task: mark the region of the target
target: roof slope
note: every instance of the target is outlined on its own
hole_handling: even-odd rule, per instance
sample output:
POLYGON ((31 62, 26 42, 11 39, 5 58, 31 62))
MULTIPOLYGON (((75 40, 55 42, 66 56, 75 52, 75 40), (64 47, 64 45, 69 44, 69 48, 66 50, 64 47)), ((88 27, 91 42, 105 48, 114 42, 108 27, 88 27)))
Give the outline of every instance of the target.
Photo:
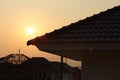
MULTIPOLYGON (((80 41, 84 42, 103 41, 113 41, 111 42, 116 41, 114 42, 119 41, 120 41, 120 6, 118 6, 111 9, 107 9, 109 10, 100 13, 96 15, 94 15, 83 20, 81 20, 75 23, 73 23, 67 26, 65 26, 62 28, 54 31, 50 33, 48 33, 40 37, 38 37, 34 39, 36 43, 42 42, 40 43, 46 42, 44 43, 49 42, 76 42, 80 41)), ((28 40, 28 44, 32 44, 29 42, 28 40)))

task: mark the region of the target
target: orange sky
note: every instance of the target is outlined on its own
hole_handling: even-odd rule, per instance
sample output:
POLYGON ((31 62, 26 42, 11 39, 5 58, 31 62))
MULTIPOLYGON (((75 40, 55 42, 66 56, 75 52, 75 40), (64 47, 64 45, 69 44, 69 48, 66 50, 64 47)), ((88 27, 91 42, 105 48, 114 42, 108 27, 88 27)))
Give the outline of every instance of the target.
MULTIPOLYGON (((44 52, 39 51, 35 46, 29 46, 29 48, 26 44, 27 40, 28 40, 52 31, 56 29, 58 29, 69 24, 85 18, 94 14, 96 14, 109 8, 111 8, 120 4, 120 0, 112 0, 114 1, 106 0, 89 0, 91 1, 85 0, 0 0, 0 38, 1 36, 0 43, 0 56, 4 56, 11 53, 17 53, 18 49, 21 49, 21 52, 30 57, 35 56, 39 57, 41 56, 45 57, 50 60, 58 60, 61 58, 44 52), (27 28, 30 26, 32 26, 35 30, 34 34, 27 34, 27 28)), ((76 65, 80 63, 69 60, 70 63, 76 65)))

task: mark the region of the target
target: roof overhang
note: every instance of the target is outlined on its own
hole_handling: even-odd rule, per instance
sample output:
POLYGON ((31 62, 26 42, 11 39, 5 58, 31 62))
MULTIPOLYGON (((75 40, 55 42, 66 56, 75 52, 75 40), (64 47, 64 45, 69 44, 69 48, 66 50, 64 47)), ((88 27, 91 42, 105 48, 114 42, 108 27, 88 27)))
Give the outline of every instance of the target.
POLYGON ((32 40, 31 40, 27 42, 29 46, 30 45, 35 45, 39 50, 54 54, 61 56, 67 57, 75 60, 82 60, 82 54, 89 53, 99 53, 97 54, 101 53, 99 54, 104 53, 111 53, 116 52, 116 53, 120 51, 120 43, 118 42, 84 42, 86 43, 82 42, 66 42, 54 43, 56 42, 52 43, 36 43, 34 39, 32 40))

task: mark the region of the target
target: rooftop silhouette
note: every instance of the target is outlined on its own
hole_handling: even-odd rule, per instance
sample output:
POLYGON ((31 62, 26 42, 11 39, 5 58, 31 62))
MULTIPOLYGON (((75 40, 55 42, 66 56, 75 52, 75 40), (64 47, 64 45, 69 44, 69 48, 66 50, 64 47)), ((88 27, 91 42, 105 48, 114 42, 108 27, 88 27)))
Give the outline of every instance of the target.
POLYGON ((69 25, 63 27, 63 28, 56 30, 54 30, 54 31, 50 33, 46 33, 45 35, 38 37, 32 40, 29 40, 27 43, 27 45, 34 44, 44 43, 61 42, 97 42, 95 41, 99 42, 101 41, 103 42, 108 41, 112 42, 113 41, 120 41, 120 25, 119 27, 120 23, 120 6, 117 6, 111 9, 109 9, 98 14, 96 14, 90 17, 87 17, 87 18, 74 23, 72 23, 69 25))

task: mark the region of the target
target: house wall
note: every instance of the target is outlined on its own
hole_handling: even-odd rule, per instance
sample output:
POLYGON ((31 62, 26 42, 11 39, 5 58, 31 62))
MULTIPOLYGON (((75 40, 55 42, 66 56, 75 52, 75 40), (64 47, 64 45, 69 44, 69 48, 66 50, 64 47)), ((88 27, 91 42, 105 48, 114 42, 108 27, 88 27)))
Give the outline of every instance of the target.
POLYGON ((120 80, 120 51, 103 51, 99 53, 99 51, 93 52, 95 51, 91 52, 90 52, 83 54, 82 61, 82 76, 81 74, 82 78, 80 79, 85 80, 120 80))

